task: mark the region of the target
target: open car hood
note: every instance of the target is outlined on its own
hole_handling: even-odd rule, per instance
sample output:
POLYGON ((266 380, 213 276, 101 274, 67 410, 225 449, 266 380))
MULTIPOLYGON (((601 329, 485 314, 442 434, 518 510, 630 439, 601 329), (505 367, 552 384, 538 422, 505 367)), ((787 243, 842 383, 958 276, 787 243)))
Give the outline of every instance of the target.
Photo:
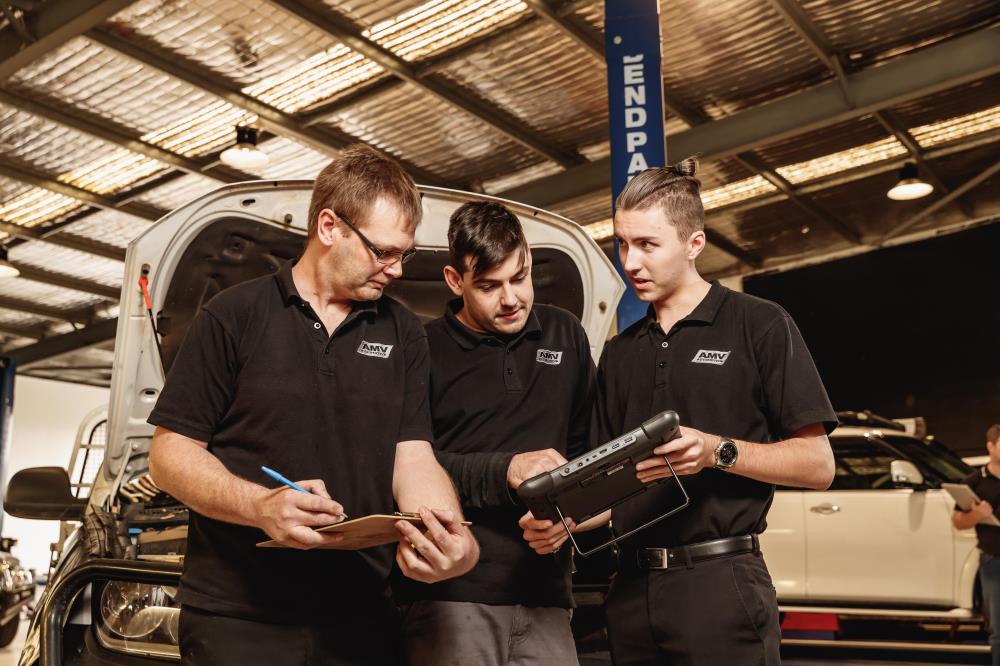
MULTIPOLYGON (((104 472, 106 482, 144 472, 148 467, 146 457, 154 428, 145 422, 162 388, 164 377, 193 318, 207 301, 224 288, 277 270, 284 262, 298 256, 304 244, 312 181, 261 181, 228 185, 203 196, 165 216, 129 245, 126 257, 109 408, 109 430, 104 472), (138 282, 143 275, 148 279, 152 307, 162 339, 162 360, 138 282)), ((608 335, 624 285, 607 258, 579 225, 552 213, 512 202, 505 202, 519 217, 532 250, 535 302, 556 304, 578 315, 587 333, 596 359, 608 335)), ((440 272, 447 260, 447 223, 453 210, 466 201, 491 199, 483 195, 422 186, 424 217, 416 232, 417 255, 405 267, 403 277, 395 281, 386 292, 409 307, 425 321, 440 316, 451 295, 440 272)))

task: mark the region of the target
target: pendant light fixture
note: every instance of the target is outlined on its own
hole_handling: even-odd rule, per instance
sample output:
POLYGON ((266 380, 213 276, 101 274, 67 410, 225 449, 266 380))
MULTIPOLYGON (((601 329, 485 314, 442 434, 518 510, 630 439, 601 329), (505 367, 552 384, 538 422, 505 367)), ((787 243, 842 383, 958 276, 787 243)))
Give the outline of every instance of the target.
POLYGON ((887 197, 892 200, 901 201, 917 199, 929 195, 934 189, 932 185, 919 179, 917 167, 913 162, 906 162, 899 173, 899 182, 887 192, 887 197))
POLYGON ((257 128, 246 126, 236 126, 236 141, 235 145, 223 151, 220 156, 221 161, 227 165, 237 169, 246 170, 255 170, 267 166, 269 156, 257 147, 258 139, 258 132, 257 128))

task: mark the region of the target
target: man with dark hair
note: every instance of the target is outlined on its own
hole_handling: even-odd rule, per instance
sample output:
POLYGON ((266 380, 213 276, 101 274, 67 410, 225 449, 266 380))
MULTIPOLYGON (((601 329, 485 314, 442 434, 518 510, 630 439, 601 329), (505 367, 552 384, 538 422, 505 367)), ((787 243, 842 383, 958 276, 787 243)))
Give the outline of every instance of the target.
POLYGON ((398 657, 397 620, 386 590, 393 552, 389 547, 359 551, 315 550, 339 539, 314 528, 352 516, 418 510, 429 534, 403 522, 396 559, 405 575, 427 583, 462 574, 473 566, 479 553, 473 536, 461 523, 461 508, 445 471, 436 462, 431 446, 426 336, 416 317, 382 292, 411 254, 415 229, 421 218, 419 195, 411 179, 395 162, 367 147, 346 148, 316 179, 305 251, 273 275, 245 282, 220 293, 205 305, 187 334, 148 422, 157 426, 150 451, 150 471, 157 484, 190 507, 189 537, 180 589, 180 650, 184 664, 389 664, 398 657), (270 466, 297 480, 307 493, 272 482, 260 467, 270 466), (255 545, 269 536, 286 548, 262 550, 255 545))
POLYGON ((393 587, 404 608, 404 641, 411 665, 577 664, 576 653, 569 622, 572 604, 569 549, 538 556, 521 540, 518 519, 526 512, 513 490, 528 478, 561 465, 586 446, 594 369, 589 344, 580 322, 572 314, 552 306, 534 305, 531 253, 516 215, 497 202, 470 202, 459 207, 451 217, 449 231, 450 264, 444 270, 445 281, 458 298, 447 305, 445 316, 427 324, 431 361, 431 403, 436 450, 443 465, 451 474, 482 550, 480 565, 468 574, 431 586, 403 580, 393 587))
POLYGON ((1000 506, 1000 424, 993 424, 986 430, 986 447, 989 459, 985 465, 968 476, 963 482, 971 488, 981 500, 966 511, 961 511, 957 506, 953 515, 953 525, 960 530, 975 527, 980 553, 979 573, 984 604, 990 619, 990 646, 994 666, 1000 666, 1000 569, 1000 528, 982 523, 985 519, 996 515, 994 508, 1000 506))
MULTIPOLYGON (((681 437, 654 449, 655 455, 636 465, 638 479, 646 482, 669 477, 668 458, 692 499, 689 507, 623 541, 616 575, 606 605, 610 646, 615 664, 780 664, 777 597, 757 544, 776 484, 821 489, 829 487, 835 470, 828 434, 838 423, 805 343, 791 318, 780 306, 703 280, 694 263, 705 246, 704 217, 694 159, 675 166, 649 169, 637 175, 617 198, 614 226, 622 268, 641 300, 651 303, 647 315, 614 338, 604 349, 598 371, 594 442, 603 442, 630 430, 664 409, 677 410, 681 419, 681 437)), ((682 503, 675 485, 667 481, 613 509, 613 532, 623 535, 682 503)), ((540 552, 566 538, 561 525, 531 520, 524 536, 540 552)))

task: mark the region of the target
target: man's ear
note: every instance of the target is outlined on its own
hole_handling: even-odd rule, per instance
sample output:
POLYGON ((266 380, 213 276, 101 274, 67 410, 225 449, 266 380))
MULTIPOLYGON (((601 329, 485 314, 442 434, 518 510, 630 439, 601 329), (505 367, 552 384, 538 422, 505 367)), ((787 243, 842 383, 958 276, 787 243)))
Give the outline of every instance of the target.
POLYGON ((325 208, 320 211, 317 219, 316 236, 317 240, 325 247, 330 247, 336 242, 335 238, 338 233, 337 225, 338 220, 334 213, 329 209, 325 208))
POLYGON ((703 230, 697 230, 690 235, 687 244, 687 256, 688 260, 693 261, 698 257, 705 248, 707 241, 705 233, 703 230))
POLYGON ((463 296, 464 287, 463 284, 462 277, 456 269, 450 265, 446 265, 443 270, 444 278, 449 288, 455 296, 463 296))

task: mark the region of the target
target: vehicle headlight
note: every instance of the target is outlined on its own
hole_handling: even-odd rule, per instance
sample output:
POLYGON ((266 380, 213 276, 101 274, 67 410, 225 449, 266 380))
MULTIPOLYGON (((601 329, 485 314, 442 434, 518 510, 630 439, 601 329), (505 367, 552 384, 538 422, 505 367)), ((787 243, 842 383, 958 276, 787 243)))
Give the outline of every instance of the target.
POLYGON ((160 657, 179 657, 178 632, 180 605, 176 599, 177 589, 172 587, 117 581, 110 581, 101 589, 98 602, 99 620, 96 624, 97 637, 103 646, 114 651, 160 657))

